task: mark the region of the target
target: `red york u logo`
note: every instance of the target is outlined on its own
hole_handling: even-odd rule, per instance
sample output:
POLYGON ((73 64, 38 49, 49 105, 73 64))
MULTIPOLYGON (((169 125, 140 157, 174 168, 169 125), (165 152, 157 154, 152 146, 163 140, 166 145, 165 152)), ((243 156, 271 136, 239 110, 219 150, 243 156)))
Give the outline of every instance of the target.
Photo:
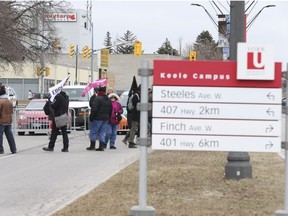
POLYGON ((262 57, 262 53, 260 52, 248 52, 247 55, 247 69, 254 70, 264 69, 264 59, 262 57))

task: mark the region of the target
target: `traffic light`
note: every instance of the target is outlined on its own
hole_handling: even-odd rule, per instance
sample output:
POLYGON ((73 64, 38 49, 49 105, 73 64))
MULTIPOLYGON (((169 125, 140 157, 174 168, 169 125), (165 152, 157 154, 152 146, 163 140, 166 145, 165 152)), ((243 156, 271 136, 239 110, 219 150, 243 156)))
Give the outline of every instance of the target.
POLYGON ((60 45, 60 41, 59 38, 55 37, 54 40, 54 42, 53 47, 57 49, 59 49, 60 48, 59 43, 60 45))
POLYGON ((86 58, 90 58, 91 56, 91 48, 87 48, 87 51, 86 58))
POLYGON ((134 56, 141 56, 142 54, 142 42, 138 41, 137 41, 135 42, 134 43, 134 56))
POLYGON ((190 60, 195 61, 196 61, 196 55, 197 55, 196 51, 190 51, 190 60))
POLYGON ((72 59, 72 57, 74 54, 74 46, 71 42, 70 44, 69 51, 69 55, 72 59))
POLYGON ((51 68, 47 67, 45 69, 45 75, 48 76, 50 75, 50 69, 51 68))
POLYGON ((42 68, 41 67, 37 67, 36 72, 37 76, 40 76, 42 73, 42 68))
POLYGON ((88 57, 88 48, 89 50, 88 46, 84 46, 82 49, 82 58, 84 59, 88 57))

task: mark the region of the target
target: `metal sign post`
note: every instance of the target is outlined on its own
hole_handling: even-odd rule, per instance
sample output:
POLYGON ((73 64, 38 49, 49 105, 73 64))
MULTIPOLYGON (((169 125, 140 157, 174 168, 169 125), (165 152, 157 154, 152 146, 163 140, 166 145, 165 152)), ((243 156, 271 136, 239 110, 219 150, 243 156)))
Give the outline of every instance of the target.
MULTIPOLYGON (((288 155, 288 131, 287 133, 288 125, 288 118, 287 114, 288 108, 287 98, 288 92, 288 88, 286 84, 286 98, 285 113, 286 117, 285 128, 286 132, 285 130, 285 177, 284 194, 284 210, 280 210, 276 211, 275 215, 278 216, 288 216, 288 159, 287 161, 288 155)), ((288 78, 288 73, 286 73, 286 82, 288 78)))
POLYGON ((154 216, 155 212, 154 208, 150 206, 147 206, 147 167, 147 152, 148 138, 147 134, 148 124, 148 113, 149 109, 148 98, 148 84, 149 80, 148 77, 152 74, 152 70, 149 69, 149 61, 142 61, 140 72, 141 78, 141 100, 139 104, 138 102, 137 108, 140 112, 140 138, 138 138, 137 142, 140 146, 140 161, 139 184, 139 206, 133 206, 130 210, 130 216, 154 216))

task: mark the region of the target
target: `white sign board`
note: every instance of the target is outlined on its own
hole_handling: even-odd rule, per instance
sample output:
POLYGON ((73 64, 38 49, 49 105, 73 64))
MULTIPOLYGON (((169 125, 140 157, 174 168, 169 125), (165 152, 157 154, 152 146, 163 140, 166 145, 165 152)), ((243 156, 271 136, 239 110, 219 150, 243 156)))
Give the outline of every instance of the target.
POLYGON ((182 135, 174 135, 156 134, 152 134, 152 138, 153 142, 152 145, 153 149, 160 150, 180 150, 215 151, 236 151, 241 152, 245 151, 252 152, 279 152, 280 147, 281 139, 280 137, 255 137, 233 136, 210 136, 200 135, 196 136, 182 135))
POLYGON ((189 118, 214 119, 251 119, 274 120, 280 120, 282 114, 280 105, 259 104, 227 104, 223 103, 219 104, 213 103, 187 103, 165 102, 153 102, 152 108, 153 110, 153 117, 158 117, 189 118))
POLYGON ((281 132, 281 121, 276 121, 248 120, 222 120, 200 119, 173 119, 153 118, 152 124, 153 126, 153 133, 160 134, 175 134, 198 135, 222 135, 245 136, 268 136, 272 137, 278 136, 281 132))
POLYGON ((248 80, 275 80, 274 65, 275 64, 274 57, 274 50, 272 46, 267 46, 243 43, 237 43, 237 79, 248 80))
POLYGON ((195 102, 226 103, 260 103, 279 104, 282 98, 282 90, 279 88, 253 88, 213 87, 206 88, 200 87, 192 87, 184 86, 186 87, 174 86, 153 86, 153 101, 178 102, 195 102))
MULTIPOLYGON (((162 150, 188 150, 211 151, 262 152, 279 152, 281 143, 282 92, 281 85, 281 67, 273 62, 273 67, 269 69, 269 63, 265 62, 264 68, 254 62, 254 66, 262 69, 256 73, 261 79, 257 80, 253 78, 255 70, 245 74, 247 80, 239 80, 236 68, 239 62, 205 62, 171 61, 159 60, 154 63, 154 78, 152 112, 152 148, 162 150)), ((250 58, 250 47, 244 53, 246 60, 250 58)), ((251 67, 250 63, 245 62, 246 69, 251 67)), ((263 55, 270 53, 269 48, 263 55)))

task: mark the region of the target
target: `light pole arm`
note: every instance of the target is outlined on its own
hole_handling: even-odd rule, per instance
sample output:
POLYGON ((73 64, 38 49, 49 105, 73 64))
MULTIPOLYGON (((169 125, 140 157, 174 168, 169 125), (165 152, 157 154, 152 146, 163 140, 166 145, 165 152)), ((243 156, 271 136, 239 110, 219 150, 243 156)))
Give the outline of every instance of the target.
POLYGON ((202 7, 206 13, 212 21, 216 27, 217 31, 218 29, 218 25, 216 21, 215 20, 203 5, 194 3, 191 3, 192 6, 195 6, 202 7))
POLYGON ((246 29, 248 30, 255 21, 256 19, 265 8, 274 7, 276 7, 276 5, 268 5, 264 6, 251 20, 247 23, 246 29))
POLYGON ((128 41, 123 43, 117 44, 116 44, 106 47, 98 49, 93 50, 93 52, 101 51, 103 49, 109 49, 116 46, 127 45, 132 45, 134 44, 130 41, 128 41))

